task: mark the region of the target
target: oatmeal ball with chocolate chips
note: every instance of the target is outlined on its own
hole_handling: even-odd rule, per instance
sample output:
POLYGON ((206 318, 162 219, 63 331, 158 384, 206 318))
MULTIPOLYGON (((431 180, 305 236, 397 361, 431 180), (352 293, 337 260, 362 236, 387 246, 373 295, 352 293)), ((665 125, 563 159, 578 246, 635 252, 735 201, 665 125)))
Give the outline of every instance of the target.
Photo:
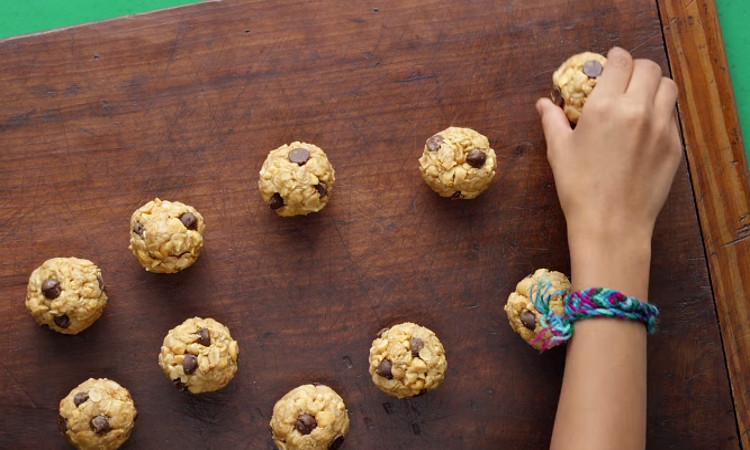
POLYGON ((102 450, 117 449, 129 438, 137 416, 136 408, 128 390, 124 388, 116 382, 105 378, 97 379, 90 378, 75 388, 64 398, 59 403, 58 427, 65 437, 72 445, 81 450, 102 450))
POLYGON ((474 199, 488 188, 495 174, 497 164, 496 155, 485 136, 469 128, 450 127, 429 138, 426 142, 422 155, 419 160, 421 173, 426 184, 441 196, 456 199, 474 199))
POLYGON ((53 258, 46 261, 32 272, 28 283, 25 305, 38 324, 58 332, 66 334, 77 334, 92 325, 102 314, 108 300, 105 283, 99 268, 89 260, 71 257, 67 258, 53 258))
POLYGON ((130 243, 129 248, 147 271, 158 273, 176 273, 192 265, 199 258, 203 245, 203 234, 205 227, 204 219, 200 213, 191 206, 179 202, 163 201, 158 198, 142 206, 133 213, 130 222, 130 243))
POLYGON ((308 384, 297 387, 286 394, 275 404, 270 425, 274 442, 279 450, 335 450, 341 448, 350 424, 347 410, 343 400, 333 389, 324 385, 316 384, 308 384))
POLYGON ((410 322, 406 322, 380 331, 377 338, 372 343, 369 356, 369 371, 376 386, 388 394, 401 398, 415 396, 438 387, 443 381, 447 365, 444 348, 434 332, 426 328, 410 322))
POLYGON ((158 359, 159 365, 165 374, 179 390, 186 390, 194 394, 215 391, 224 387, 232 380, 237 370, 237 362, 239 350, 238 344, 231 336, 228 328, 214 319, 195 317, 187 320, 169 331, 163 342, 158 359))
POLYGON ((596 85, 606 63, 606 58, 600 54, 589 52, 585 52, 571 56, 553 73, 553 88, 550 94, 552 101, 564 109, 565 114, 571 123, 577 123, 586 100, 596 85))
POLYGON ((260 171, 259 189, 265 203, 280 216, 305 215, 322 210, 330 200, 335 181, 335 172, 323 150, 312 144, 300 142, 294 142, 288 145, 283 145, 269 153, 260 171))
MULTIPOLYGON (((535 273, 526 277, 517 284, 515 291, 510 294, 504 309, 507 315, 511 328, 517 333, 530 345, 537 350, 541 350, 542 339, 534 341, 541 331, 540 319, 541 315, 531 300, 532 296, 539 295, 542 289, 547 289, 546 293, 549 294, 549 306, 555 314, 562 315, 564 307, 563 302, 564 298, 570 291, 571 287, 570 282, 564 274, 546 269, 538 269, 535 273)), ((548 331, 542 338, 549 337, 548 331)), ((549 348, 555 345, 550 345, 549 348)))

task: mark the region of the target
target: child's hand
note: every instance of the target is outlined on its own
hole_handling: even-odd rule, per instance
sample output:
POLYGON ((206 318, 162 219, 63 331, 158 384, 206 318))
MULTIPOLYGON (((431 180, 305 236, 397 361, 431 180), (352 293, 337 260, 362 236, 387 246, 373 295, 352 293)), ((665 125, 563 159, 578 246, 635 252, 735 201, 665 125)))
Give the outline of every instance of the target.
MULTIPOLYGON (((678 128, 674 116, 677 88, 671 80, 662 77, 659 66, 648 60, 633 60, 626 51, 615 47, 609 53, 605 68, 583 109, 576 128, 572 130, 562 110, 547 99, 537 101, 548 149, 548 159, 554 174, 558 195, 566 218, 571 262, 571 278, 573 291, 588 287, 607 287, 647 301, 653 227, 669 191, 682 154, 678 128)), ((555 449, 646 448, 646 330, 641 324, 612 318, 578 321, 567 351, 565 372, 551 446, 555 449)))
POLYGON ((629 53, 620 48, 613 48, 608 54, 607 64, 594 90, 587 100, 576 128, 572 129, 562 110, 547 99, 540 99, 536 106, 541 117, 548 150, 548 159, 553 171, 559 199, 567 221, 569 238, 575 240, 576 236, 606 235, 611 238, 623 235, 636 235, 650 240, 656 218, 667 197, 682 154, 679 132, 674 113, 678 89, 671 79, 663 78, 658 64, 648 60, 633 60, 629 53))

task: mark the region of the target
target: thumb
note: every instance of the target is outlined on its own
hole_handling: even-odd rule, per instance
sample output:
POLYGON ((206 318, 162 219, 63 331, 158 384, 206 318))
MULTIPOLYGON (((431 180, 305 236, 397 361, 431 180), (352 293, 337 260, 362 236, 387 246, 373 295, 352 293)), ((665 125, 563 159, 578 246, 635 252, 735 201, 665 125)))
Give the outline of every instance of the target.
POLYGON ((545 137, 548 149, 552 146, 552 143, 572 132, 571 126, 562 109, 556 105, 548 98, 540 98, 536 103, 536 109, 540 116, 545 137))

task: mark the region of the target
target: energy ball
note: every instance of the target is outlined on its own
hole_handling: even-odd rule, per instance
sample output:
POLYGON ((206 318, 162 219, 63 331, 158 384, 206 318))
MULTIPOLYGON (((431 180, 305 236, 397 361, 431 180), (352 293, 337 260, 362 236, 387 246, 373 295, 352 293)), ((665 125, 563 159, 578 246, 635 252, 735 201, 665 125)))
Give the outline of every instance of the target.
POLYGON ((552 101, 563 109, 569 121, 574 124, 578 122, 582 110, 587 98, 594 89, 606 63, 606 58, 600 54, 589 52, 584 52, 572 56, 563 63, 553 74, 553 88, 550 94, 552 101))
POLYGON ((137 416, 136 408, 128 390, 124 388, 116 382, 105 378, 95 379, 89 378, 71 391, 59 404, 58 427, 68 441, 79 450, 104 450, 117 449, 129 438, 137 416))
POLYGON ((312 144, 300 142, 294 142, 271 151, 268 155, 260 171, 259 189, 265 203, 280 216, 305 215, 322 210, 330 199, 335 181, 335 172, 323 150, 312 144))
POLYGON ((496 155, 485 136, 469 128, 450 127, 430 137, 426 142, 419 162, 422 176, 427 185, 442 197, 457 199, 474 199, 488 188, 495 174, 497 164, 496 155))
POLYGON ((179 202, 163 201, 157 198, 142 206, 133 213, 130 222, 130 243, 129 248, 147 271, 158 273, 176 273, 192 265, 199 258, 203 245, 203 234, 205 227, 205 222, 200 213, 192 207, 179 202))
POLYGON ((279 450, 335 450, 341 448, 350 425, 347 409, 342 398, 332 388, 319 384, 306 384, 293 389, 275 403, 270 424, 273 440, 279 450))
POLYGON ((32 272, 28 283, 25 304, 37 323, 42 326, 64 334, 77 334, 92 325, 101 315, 107 303, 106 285, 102 277, 100 269, 89 260, 70 257, 68 258, 53 258, 46 261, 32 272))
MULTIPOLYGON (((538 296, 546 288, 546 293, 549 297, 549 307, 556 315, 562 315, 564 311, 564 299, 571 289, 571 283, 563 273, 542 268, 537 270, 534 274, 527 276, 517 284, 515 291, 510 294, 504 309, 507 315, 511 328, 523 338, 533 348, 540 350, 543 344, 543 340, 550 337, 549 332, 545 332, 542 338, 535 340, 542 330, 540 319, 542 315, 531 300, 532 296, 538 296)), ((552 343, 548 348, 554 347, 552 343)))
POLYGON ((400 398, 416 396, 438 387, 443 381, 447 365, 444 348, 434 332, 426 328, 410 322, 406 322, 381 330, 372 344, 369 355, 369 372, 375 385, 387 394, 400 398))
POLYGON ((228 328, 214 319, 195 317, 187 320, 169 331, 164 339, 158 359, 158 363, 167 377, 172 381, 173 385, 182 391, 186 390, 194 394, 215 391, 224 387, 232 380, 237 370, 237 362, 239 350, 238 344, 231 336, 228 328))

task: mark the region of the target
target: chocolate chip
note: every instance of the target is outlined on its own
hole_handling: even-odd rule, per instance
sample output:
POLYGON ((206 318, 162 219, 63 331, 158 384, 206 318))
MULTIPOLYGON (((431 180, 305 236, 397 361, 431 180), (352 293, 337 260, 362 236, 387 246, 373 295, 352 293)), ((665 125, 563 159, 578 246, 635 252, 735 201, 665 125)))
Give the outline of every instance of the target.
POLYGON ((481 150, 477 149, 472 149, 468 154, 466 158, 467 163, 474 168, 481 168, 485 164, 487 156, 485 152, 481 150))
POLYGON ((344 440, 344 436, 340 434, 337 434, 331 442, 328 447, 329 450, 338 450, 343 444, 344 440))
POLYGON ((387 328, 381 328, 383 329, 379 330, 376 336, 379 338, 383 336, 383 334, 389 330, 389 328, 385 327, 387 328))
POLYGON ((269 202, 270 209, 272 210, 276 210, 284 206, 284 201, 280 194, 278 193, 274 193, 269 202))
POLYGON ((89 397, 88 392, 78 392, 74 397, 74 403, 76 407, 81 406, 79 405, 85 402, 89 399, 89 397))
POLYGON ((460 191, 456 191, 450 198, 455 200, 456 199, 461 199, 462 197, 462 195, 460 191))
POLYGON ((99 435, 104 434, 110 431, 111 427, 109 423, 109 418, 105 415, 101 414, 96 416, 90 420, 90 427, 95 433, 99 435))
POLYGON ((69 327, 70 323, 70 319, 69 319, 68 315, 64 314, 63 315, 55 316, 53 319, 54 323, 59 327, 64 329, 69 327))
POLYGON ((563 107, 565 102, 564 101, 561 90, 559 87, 555 86, 550 92, 550 97, 553 103, 560 107, 563 107))
POLYGON ((424 347, 424 343, 423 340, 417 337, 411 337, 410 342, 411 350, 413 357, 418 357, 419 355, 420 350, 424 347))
POLYGON ((305 413, 301 415, 296 419, 295 426, 300 433, 304 435, 310 434, 317 426, 317 422, 315 418, 311 415, 305 413))
POLYGON ((387 359, 383 359, 376 369, 376 374, 382 377, 389 379, 393 379, 392 370, 392 365, 391 361, 387 359))
POLYGON ((58 427, 59 431, 63 434, 65 434, 68 428, 68 420, 61 415, 58 415, 57 422, 58 427))
POLYGON ((182 214, 180 217, 180 221, 182 222, 186 229, 191 230, 196 230, 197 228, 197 219, 194 214, 193 214, 189 212, 182 214))
POLYGON ((295 163, 301 166, 305 164, 309 160, 310 156, 309 151, 305 148, 299 147, 291 150, 288 155, 289 162, 295 163))
POLYGON ((133 232, 142 237, 144 236, 145 229, 143 225, 139 222, 136 222, 133 226, 133 232))
POLYGON ((523 326, 530 330, 534 330, 536 326, 536 317, 530 310, 525 310, 521 313, 520 318, 523 326))
POLYGON ((590 60, 583 64, 583 71, 587 76, 591 78, 595 78, 601 75, 603 71, 603 68, 600 62, 596 60, 590 60))
POLYGON ((438 151, 442 145, 444 141, 444 138, 440 135, 434 135, 427 140, 426 145, 429 151, 438 151))
POLYGON ((327 195, 328 191, 328 189, 325 183, 321 182, 319 184, 315 185, 315 187, 318 192, 320 197, 323 198, 327 195))
POLYGON ((107 286, 103 279, 100 275, 97 275, 97 279, 99 287, 101 291, 105 291, 107 286))
POLYGON ((198 341, 198 343, 204 346, 209 346, 211 342, 209 330, 206 328, 201 328, 195 333, 199 336, 198 341))
POLYGON ((185 374, 190 375, 196 371, 198 367, 198 361, 196 356, 191 354, 186 354, 183 360, 182 366, 185 374))
POLYGON ((53 299, 57 298, 60 294, 62 290, 60 282, 56 279, 51 277, 43 281, 41 289, 44 296, 49 299, 53 299))
POLYGON ((178 390, 182 391, 186 391, 187 389, 187 384, 182 382, 181 379, 178 378, 173 380, 172 379, 172 383, 178 390))

